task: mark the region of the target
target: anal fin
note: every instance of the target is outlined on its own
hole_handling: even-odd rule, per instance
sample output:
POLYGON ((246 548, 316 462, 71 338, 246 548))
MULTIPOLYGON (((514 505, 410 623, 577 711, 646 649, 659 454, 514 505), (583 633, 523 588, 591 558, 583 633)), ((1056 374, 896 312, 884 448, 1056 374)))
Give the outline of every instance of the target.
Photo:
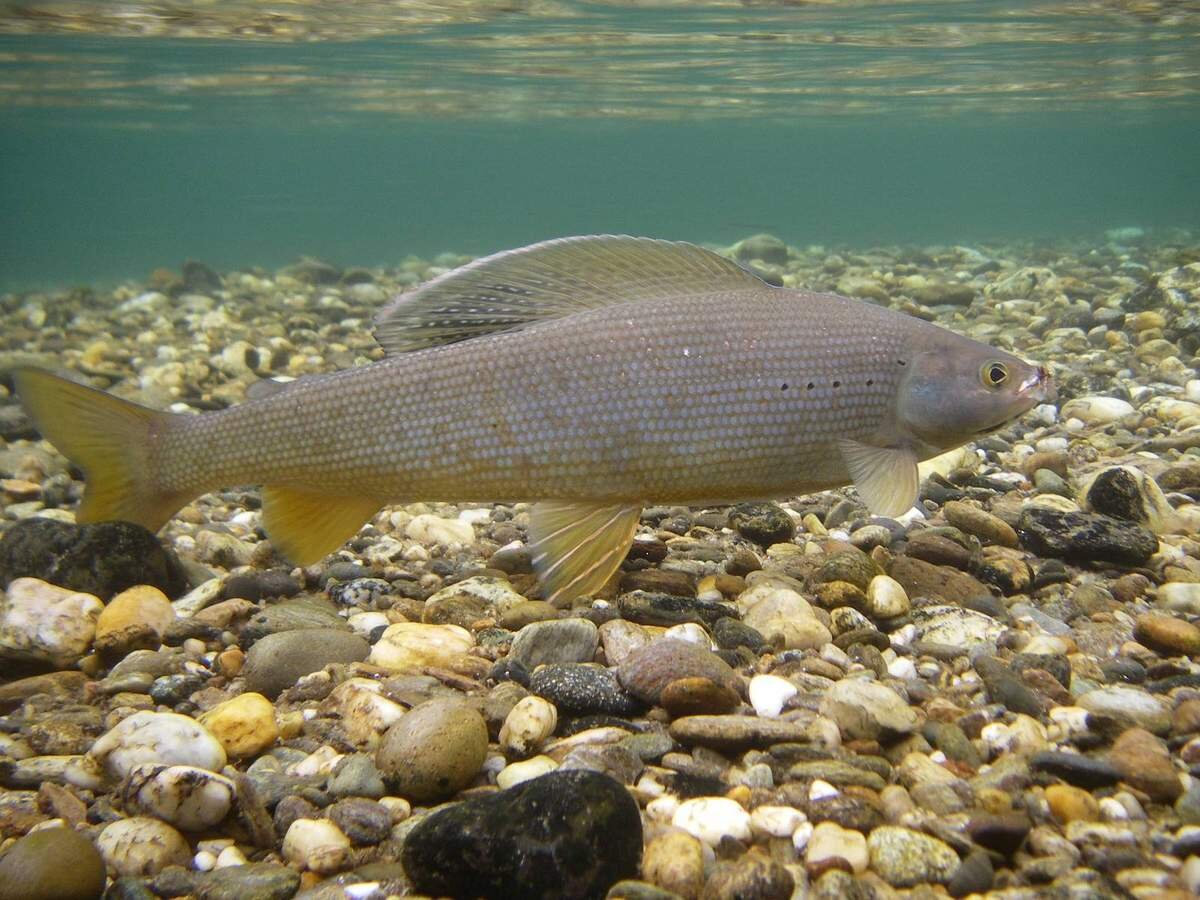
POLYGON ((312 565, 347 541, 368 521, 381 506, 378 500, 327 494, 316 491, 278 486, 263 486, 263 526, 273 545, 290 561, 301 566, 312 565))
POLYGON ((534 504, 529 532, 533 564, 540 581, 545 599, 555 604, 591 594, 599 589, 617 569, 631 545, 641 514, 641 507, 629 505, 602 506, 593 504, 549 501, 534 504))
POLYGON ((919 489, 918 461, 915 453, 909 448, 880 448, 844 438, 838 442, 844 460, 860 496, 874 514, 889 517, 901 515, 915 505, 919 489))

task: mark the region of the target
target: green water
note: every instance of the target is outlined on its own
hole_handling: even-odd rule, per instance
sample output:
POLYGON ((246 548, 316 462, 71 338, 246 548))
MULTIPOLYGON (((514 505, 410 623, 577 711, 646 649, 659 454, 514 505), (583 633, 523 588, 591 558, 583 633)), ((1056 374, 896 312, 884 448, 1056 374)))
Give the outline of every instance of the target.
POLYGON ((794 244, 850 245, 1103 239, 1104 229, 1200 229, 1200 13, 1187 3, 1126 10, 1118 4, 864 3, 830 7, 582 4, 421 4, 422 19, 383 4, 291 4, 282 26, 270 4, 225 4, 222 15, 164 17, 155 7, 103 4, 43 4, 0 15, 0 286, 6 289, 113 281, 196 258, 218 267, 277 266, 309 253, 345 265, 391 265, 408 253, 483 252, 570 233, 623 232, 722 243, 765 229, 794 244), (280 28, 306 40, 280 40, 280 28))

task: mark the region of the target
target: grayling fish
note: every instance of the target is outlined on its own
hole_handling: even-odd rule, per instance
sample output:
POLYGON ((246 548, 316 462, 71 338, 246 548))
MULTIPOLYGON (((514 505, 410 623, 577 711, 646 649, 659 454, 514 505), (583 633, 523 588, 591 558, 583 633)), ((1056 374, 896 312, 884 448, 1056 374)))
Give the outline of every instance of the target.
POLYGON ((694 245, 620 236, 590 236, 549 241, 478 260, 400 296, 378 316, 376 336, 389 355, 373 365, 307 378, 228 410, 197 415, 159 413, 36 369, 22 369, 16 376, 19 394, 44 435, 79 465, 88 479, 78 521, 125 519, 157 530, 185 503, 202 493, 237 484, 263 484, 263 525, 273 543, 293 562, 311 564, 343 543, 386 503, 421 501, 533 501, 529 539, 545 596, 557 601, 594 592, 610 577, 626 554, 645 504, 705 505, 793 495, 853 482, 873 512, 894 516, 912 507, 918 495, 918 462, 1005 423, 1053 394, 1047 370, 913 317, 841 296, 771 287, 739 265, 694 245))

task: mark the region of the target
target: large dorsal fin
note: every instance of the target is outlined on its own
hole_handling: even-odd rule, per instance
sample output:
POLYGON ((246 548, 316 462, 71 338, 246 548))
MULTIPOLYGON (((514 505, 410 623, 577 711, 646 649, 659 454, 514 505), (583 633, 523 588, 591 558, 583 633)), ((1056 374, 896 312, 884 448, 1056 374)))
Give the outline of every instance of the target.
POLYGON ((397 297, 376 316, 375 338, 390 355, 503 331, 597 307, 684 294, 763 288, 766 284, 733 261, 692 244, 626 236, 600 235, 554 239, 478 259, 397 297))

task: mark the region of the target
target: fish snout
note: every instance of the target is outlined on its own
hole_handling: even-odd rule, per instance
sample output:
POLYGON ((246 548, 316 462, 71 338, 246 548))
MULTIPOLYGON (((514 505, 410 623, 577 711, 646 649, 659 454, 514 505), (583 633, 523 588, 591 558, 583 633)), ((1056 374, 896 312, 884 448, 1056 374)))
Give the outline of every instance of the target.
POLYGON ((1057 398, 1057 387, 1047 365, 1038 365, 1035 370, 1020 386, 1020 393, 1038 403, 1054 403, 1057 398))

